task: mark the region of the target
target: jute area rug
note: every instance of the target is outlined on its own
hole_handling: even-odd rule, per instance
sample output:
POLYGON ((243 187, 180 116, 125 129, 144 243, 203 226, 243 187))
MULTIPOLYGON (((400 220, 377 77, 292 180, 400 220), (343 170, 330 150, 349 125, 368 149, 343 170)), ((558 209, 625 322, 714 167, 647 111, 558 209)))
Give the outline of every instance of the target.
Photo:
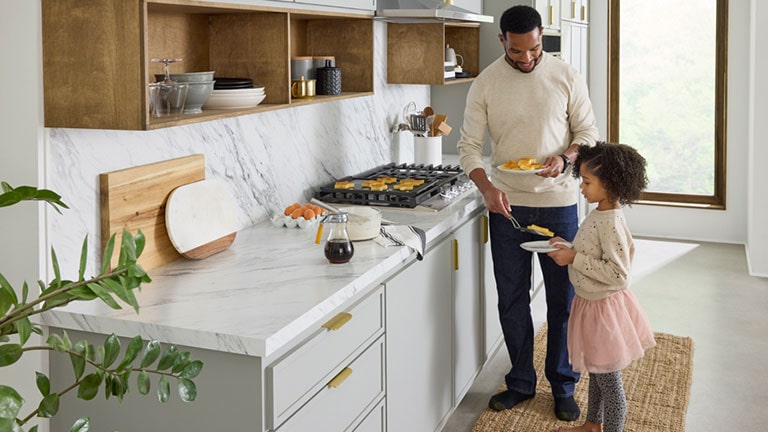
MULTIPOLYGON (((647 351, 644 357, 633 364, 622 372, 624 387, 627 399, 627 415, 624 432, 685 432, 685 414, 686 416, 692 377, 693 339, 655 332, 657 346, 647 351)), ((585 421, 588 396, 588 374, 583 374, 576 387, 575 398, 582 411, 581 419, 574 422, 565 422, 557 420, 554 415, 554 404, 550 386, 544 376, 544 363, 546 343, 546 324, 535 337, 534 348, 534 363, 539 378, 535 397, 511 409, 500 412, 485 408, 471 432, 483 432, 512 431, 527 432, 555 430, 559 427, 573 427, 581 425, 585 421)), ((503 384, 498 391, 505 390, 507 385, 503 384)))

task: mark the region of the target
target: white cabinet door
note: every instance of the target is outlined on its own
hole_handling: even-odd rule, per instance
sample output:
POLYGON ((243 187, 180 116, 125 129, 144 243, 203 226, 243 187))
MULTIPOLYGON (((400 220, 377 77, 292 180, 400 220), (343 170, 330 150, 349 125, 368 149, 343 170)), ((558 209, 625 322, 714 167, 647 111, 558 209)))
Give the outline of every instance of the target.
POLYGON ((457 405, 468 391, 483 363, 484 357, 482 330, 483 319, 482 314, 482 289, 481 252, 482 240, 481 236, 483 227, 481 217, 477 216, 454 232, 453 245, 454 249, 453 266, 453 343, 454 372, 454 403, 457 405))
POLYGON ((535 7, 541 16, 542 24, 545 29, 559 30, 561 25, 560 22, 561 15, 560 6, 560 0, 535 0, 535 7))
POLYGON ((452 408, 452 374, 451 323, 452 319, 451 298, 452 289, 451 273, 448 269, 451 257, 452 245, 450 241, 443 241, 427 252, 423 261, 414 263, 388 281, 385 288, 386 307, 387 385, 386 395, 387 405, 387 430, 392 431, 408 431, 433 432, 452 408))
POLYGON ((488 216, 487 212, 482 217, 484 218, 483 227, 483 236, 482 240, 483 244, 482 258, 483 290, 483 312, 484 334, 484 347, 485 357, 484 361, 487 361, 502 341, 503 335, 499 319, 498 310, 498 296, 495 278, 493 270, 493 264, 490 238, 488 230, 488 216))
POLYGON ((562 28, 561 53, 562 60, 570 64, 580 72, 586 81, 588 78, 588 25, 571 22, 562 21, 562 28))
POLYGON ((561 0, 561 19, 582 23, 588 23, 588 0, 561 0))

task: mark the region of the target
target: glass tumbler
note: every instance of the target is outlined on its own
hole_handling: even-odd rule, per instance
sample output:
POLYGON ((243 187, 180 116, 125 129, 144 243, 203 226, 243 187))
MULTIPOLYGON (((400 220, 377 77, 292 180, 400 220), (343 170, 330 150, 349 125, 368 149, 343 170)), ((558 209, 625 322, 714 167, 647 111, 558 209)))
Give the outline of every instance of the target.
POLYGON ((161 82, 148 84, 150 101, 150 114, 154 117, 158 117, 176 118, 181 117, 184 109, 189 87, 187 83, 170 82, 171 83, 161 82))

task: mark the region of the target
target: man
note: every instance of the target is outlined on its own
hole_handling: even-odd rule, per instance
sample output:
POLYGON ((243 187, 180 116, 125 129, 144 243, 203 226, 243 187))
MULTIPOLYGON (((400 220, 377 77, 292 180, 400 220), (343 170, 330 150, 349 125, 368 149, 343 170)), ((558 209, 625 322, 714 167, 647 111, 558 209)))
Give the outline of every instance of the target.
MULTIPOLYGON (((516 6, 504 11, 500 21, 500 40, 506 54, 490 65, 476 78, 469 90, 458 148, 462 166, 482 194, 490 216, 491 247, 498 293, 500 321, 512 366, 505 378, 507 389, 491 398, 488 406, 498 411, 507 409, 534 396, 537 377, 533 365, 533 326, 530 307, 531 253, 521 248, 521 243, 545 238, 516 230, 509 218, 513 215, 523 227, 532 224, 551 229, 558 236, 572 241, 578 227, 577 205, 578 183, 571 175, 571 165, 576 158, 579 144, 595 145, 598 134, 586 84, 577 71, 562 61, 542 51, 542 19, 535 9, 525 6, 516 6), (527 157, 535 158, 543 164, 540 172, 524 174, 504 172, 496 167, 511 159, 518 160, 527 157), (482 154, 486 130, 491 138, 491 179, 487 176, 482 154)), ((548 330, 545 375, 551 384, 557 418, 570 422, 580 417, 580 410, 572 397, 579 375, 571 369, 566 345, 567 325, 574 292, 566 268, 557 265, 545 254, 538 254, 545 285, 548 330)))

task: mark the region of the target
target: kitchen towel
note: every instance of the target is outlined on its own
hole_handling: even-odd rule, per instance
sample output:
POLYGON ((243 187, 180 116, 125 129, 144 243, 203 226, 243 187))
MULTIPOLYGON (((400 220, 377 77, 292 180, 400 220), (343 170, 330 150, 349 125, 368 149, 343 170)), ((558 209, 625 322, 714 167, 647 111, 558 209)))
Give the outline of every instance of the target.
POLYGON ((417 254, 417 259, 422 261, 425 248, 426 240, 426 236, 424 230, 410 225, 382 225, 380 229, 380 234, 375 241, 382 246, 407 246, 414 250, 417 254))

